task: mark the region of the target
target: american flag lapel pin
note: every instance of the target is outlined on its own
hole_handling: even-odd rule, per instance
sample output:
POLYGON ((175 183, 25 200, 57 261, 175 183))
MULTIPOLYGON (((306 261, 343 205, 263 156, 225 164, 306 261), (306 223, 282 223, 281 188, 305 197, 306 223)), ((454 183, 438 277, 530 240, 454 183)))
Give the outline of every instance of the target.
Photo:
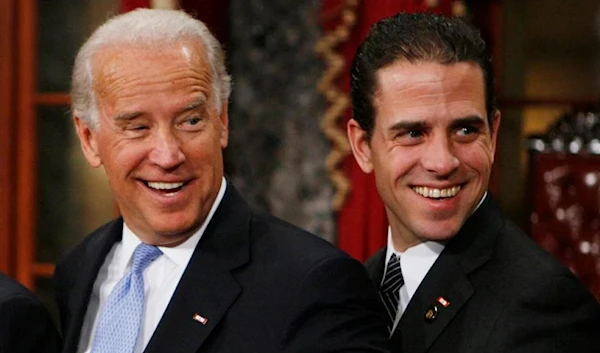
POLYGON ((193 315, 193 320, 194 320, 202 324, 202 325, 206 325, 208 321, 208 319, 202 316, 197 313, 193 315))
POLYGON ((450 303, 447 299, 442 296, 441 296, 437 298, 437 302, 443 306, 443 307, 447 307, 451 304, 450 303))

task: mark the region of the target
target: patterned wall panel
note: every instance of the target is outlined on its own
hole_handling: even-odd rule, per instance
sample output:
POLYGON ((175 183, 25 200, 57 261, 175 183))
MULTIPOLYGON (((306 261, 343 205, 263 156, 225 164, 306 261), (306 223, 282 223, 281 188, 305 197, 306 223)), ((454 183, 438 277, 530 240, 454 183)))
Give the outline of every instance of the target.
POLYGON ((314 52, 315 44, 321 34, 317 19, 319 8, 319 1, 258 0, 230 0, 229 37, 227 43, 230 71, 233 77, 233 90, 229 114, 231 127, 230 144, 226 153, 226 171, 239 189, 254 206, 270 212, 290 222, 314 232, 330 241, 334 241, 334 220, 331 208, 332 189, 325 170, 324 162, 330 146, 321 131, 319 125, 325 102, 315 88, 324 68, 314 52))

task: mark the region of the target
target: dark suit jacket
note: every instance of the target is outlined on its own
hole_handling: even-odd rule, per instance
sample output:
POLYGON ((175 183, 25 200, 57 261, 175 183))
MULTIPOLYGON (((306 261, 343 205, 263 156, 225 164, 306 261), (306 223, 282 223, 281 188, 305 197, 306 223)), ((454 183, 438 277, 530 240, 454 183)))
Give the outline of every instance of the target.
MULTIPOLYGON (((447 245, 418 288, 408 305, 391 339, 392 352, 415 353, 432 352, 545 352, 600 352, 600 307, 595 299, 566 268, 559 264, 556 259, 539 247, 514 225, 503 218, 489 195, 478 210, 469 218, 460 231, 447 245), (439 310, 432 322, 425 319, 425 312, 434 306, 439 310), (437 302, 440 296, 451 303, 446 307, 437 302)), ((367 261, 366 265, 372 279, 379 286, 383 273, 385 248, 367 261)))
POLYGON ((0 353, 52 353, 59 352, 61 340, 50 316, 42 302, 33 294, 19 283, 0 273, 0 353))
MULTIPOLYGON (((270 216, 254 213, 229 183, 226 193, 201 239, 158 326, 144 352, 151 353, 223 352, 227 353, 262 352, 384 352, 387 342, 383 309, 379 302, 376 290, 362 265, 323 240, 270 216), (191 318, 197 313, 209 320, 204 325, 191 318)), ((76 352, 86 308, 96 276, 109 250, 122 236, 122 219, 105 225, 90 235, 58 264, 55 276, 58 304, 65 337, 65 353, 76 352)))

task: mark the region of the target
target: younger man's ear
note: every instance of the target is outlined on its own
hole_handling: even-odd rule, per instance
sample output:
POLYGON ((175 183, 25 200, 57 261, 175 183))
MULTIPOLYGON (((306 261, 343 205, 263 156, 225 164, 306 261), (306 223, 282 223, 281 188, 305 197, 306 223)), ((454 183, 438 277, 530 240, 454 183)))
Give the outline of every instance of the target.
POLYGON ((362 129, 356 120, 350 119, 347 124, 347 134, 353 154, 358 164, 363 171, 368 174, 373 171, 373 167, 371 159, 371 152, 370 143, 366 131, 362 129))
POLYGON ((491 129, 491 138, 492 156, 496 155, 495 154, 496 147, 497 143, 497 137, 499 132, 501 117, 501 112, 498 110, 496 110, 492 119, 491 124, 492 124, 491 129))

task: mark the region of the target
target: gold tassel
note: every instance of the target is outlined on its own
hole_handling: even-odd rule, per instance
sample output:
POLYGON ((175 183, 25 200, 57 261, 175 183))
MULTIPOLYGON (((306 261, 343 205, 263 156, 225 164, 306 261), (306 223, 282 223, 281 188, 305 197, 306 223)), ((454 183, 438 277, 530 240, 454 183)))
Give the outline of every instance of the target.
POLYGON ((326 98, 328 105, 321 119, 321 128, 325 135, 332 142, 332 148, 326 159, 326 166, 329 177, 333 184, 335 189, 332 205, 333 209, 337 211, 342 207, 351 188, 350 182, 341 167, 342 162, 350 153, 350 148, 345 129, 339 126, 339 122, 349 107, 349 97, 338 88, 337 81, 344 67, 344 58, 335 50, 339 44, 348 40, 350 30, 356 22, 356 12, 359 4, 359 0, 346 0, 341 12, 341 23, 331 32, 324 35, 317 43, 315 49, 316 53, 323 57, 326 67, 322 77, 318 84, 318 89, 326 98))

